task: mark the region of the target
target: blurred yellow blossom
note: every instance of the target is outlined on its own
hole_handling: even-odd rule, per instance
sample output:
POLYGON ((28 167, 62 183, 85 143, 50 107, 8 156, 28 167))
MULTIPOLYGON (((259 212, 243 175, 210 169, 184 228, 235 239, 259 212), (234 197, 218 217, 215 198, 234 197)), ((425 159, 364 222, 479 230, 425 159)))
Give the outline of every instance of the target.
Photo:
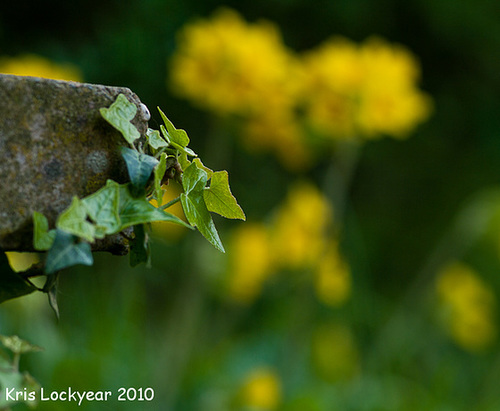
POLYGON ((5 252, 7 257, 10 265, 13 270, 18 272, 20 271, 24 271, 30 268, 34 264, 39 262, 40 258, 37 253, 19 252, 5 252))
POLYGON ((16 57, 4 57, 0 58, 0 73, 24 76, 30 76, 61 80, 82 81, 82 75, 79 69, 75 65, 67 63, 62 64, 58 64, 38 55, 27 54, 16 57))
POLYGON ((270 244, 267 227, 259 223, 252 223, 248 222, 240 227, 233 233, 230 252, 231 260, 229 266, 228 292, 230 297, 234 300, 241 303, 248 303, 253 301, 256 296, 260 294, 263 284, 272 272, 271 263, 272 265, 270 244))
POLYGON ((284 203, 279 209, 272 227, 272 237, 274 254, 278 264, 291 268, 298 268, 309 267, 317 261, 322 252, 327 226, 332 222, 333 212, 330 204, 321 192, 310 183, 302 182, 292 187, 284 203))
POLYGON ((494 313, 496 304, 496 297, 474 270, 459 262, 449 264, 440 271, 436 281, 436 288, 446 326, 452 338, 465 349, 472 351, 477 351, 489 347, 496 337, 497 331, 494 313))
POLYGON ((357 100, 356 96, 361 83, 362 71, 357 46, 349 40, 341 38, 332 38, 319 47, 306 53, 303 58, 307 78, 304 97, 306 118, 311 122, 314 127, 324 133, 333 137, 350 138, 354 137, 355 131, 354 119, 357 100))
POLYGON ((252 24, 247 23, 234 11, 227 9, 219 9, 210 20, 200 20, 184 27, 179 35, 178 48, 171 61, 171 82, 174 89, 179 95, 186 97, 203 107, 210 109, 220 114, 248 113, 262 110, 266 99, 270 104, 281 106, 291 99, 296 88, 289 74, 297 65, 294 57, 285 49, 278 29, 272 23, 262 21, 252 24))
POLYGON ((356 375, 359 370, 359 353, 352 332, 343 325, 332 323, 322 325, 315 330, 312 340, 312 360, 316 370, 320 376, 330 381, 344 380, 351 378, 356 375))
POLYGON ((201 19, 185 26, 178 35, 178 47, 170 62, 170 83, 177 94, 218 115, 237 115, 241 125, 241 134, 247 149, 262 149, 273 151, 286 168, 295 172, 311 165, 316 153, 320 152, 322 144, 341 139, 370 139, 388 136, 404 139, 418 125, 429 117, 432 105, 431 98, 417 88, 421 70, 416 59, 406 48, 372 37, 360 45, 342 37, 332 37, 314 49, 300 54, 291 51, 284 46, 278 27, 268 22, 247 23, 237 12, 225 8, 219 10, 210 19, 201 19))
POLYGON ((288 170, 299 171, 310 165, 312 158, 311 152, 305 147, 302 128, 292 113, 287 111, 270 111, 261 115, 252 117, 247 120, 243 129, 243 139, 249 151, 253 151, 261 149, 269 149, 275 152, 280 161, 288 170))
POLYGON ((350 295, 351 285, 350 271, 348 266, 340 254, 337 243, 335 242, 326 247, 325 253, 319 259, 317 263, 316 273, 314 282, 317 295, 319 300, 328 305, 333 306, 338 306, 344 303, 350 295))
POLYGON ((337 240, 332 238, 331 227, 333 220, 333 209, 326 197, 311 183, 304 181, 292 186, 284 202, 279 207, 269 223, 248 223, 236 229, 232 236, 229 255, 228 286, 228 294, 232 299, 241 303, 251 303, 260 294, 265 283, 270 277, 284 269, 301 270, 310 274, 310 280, 314 287, 318 299, 328 306, 339 306, 349 298, 351 289, 351 278, 349 266, 340 253, 337 240))
POLYGON ((418 62, 410 52, 401 46, 392 45, 379 38, 371 38, 359 46, 344 38, 332 38, 304 56, 305 71, 307 75, 307 92, 304 96, 306 115, 313 127, 326 136, 343 139, 360 138, 371 138, 387 135, 398 138, 405 137, 419 124, 428 118, 431 108, 431 98, 417 88, 420 72, 418 62))
POLYGON ((266 367, 261 367, 253 370, 246 376, 241 389, 240 397, 242 404, 245 408, 249 408, 259 410, 273 410, 277 409, 281 402, 282 392, 281 382, 279 376, 272 368, 266 367))

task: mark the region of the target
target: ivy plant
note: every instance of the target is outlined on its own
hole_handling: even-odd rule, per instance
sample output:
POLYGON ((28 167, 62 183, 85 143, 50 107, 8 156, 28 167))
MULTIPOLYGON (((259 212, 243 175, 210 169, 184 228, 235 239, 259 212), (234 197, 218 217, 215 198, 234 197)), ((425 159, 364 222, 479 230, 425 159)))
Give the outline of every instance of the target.
POLYGON ((196 229, 219 251, 225 252, 211 214, 216 213, 227 218, 245 220, 245 214, 230 191, 227 171, 214 171, 205 166, 194 151, 188 147, 190 140, 185 130, 176 128, 158 106, 158 110, 164 124, 160 125, 160 130, 148 129, 144 139, 131 121, 136 115, 137 107, 121 93, 110 107, 100 109, 101 116, 122 134, 125 143, 120 150, 128 171, 129 183, 123 184, 110 180, 96 192, 84 198, 74 197, 70 205, 58 217, 54 227, 50 228, 47 218, 39 212, 33 212, 33 245, 36 251, 46 252, 41 270, 47 277, 45 286, 41 289, 37 287, 29 280, 31 272, 16 273, 11 270, 3 253, 0 257, 2 284, 0 291, 0 302, 39 290, 48 293, 51 304, 56 311, 55 290, 58 272, 74 265, 93 265, 92 244, 106 236, 121 234, 126 237, 130 246, 130 262, 132 266, 142 263, 148 263, 150 259, 149 238, 147 234, 149 222, 164 221, 196 229), (178 198, 166 204, 162 203, 165 187, 170 179, 175 179, 181 183, 183 191, 178 198), (180 200, 187 223, 166 210, 180 200))

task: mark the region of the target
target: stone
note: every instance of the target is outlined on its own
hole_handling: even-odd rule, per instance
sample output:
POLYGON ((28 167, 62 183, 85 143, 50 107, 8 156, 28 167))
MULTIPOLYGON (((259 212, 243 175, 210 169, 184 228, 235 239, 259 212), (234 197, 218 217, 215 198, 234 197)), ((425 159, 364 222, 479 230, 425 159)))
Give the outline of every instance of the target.
MULTIPOLYGON (((109 107, 121 92, 139 108, 132 122, 143 136, 146 132, 149 113, 136 94, 126 88, 0 74, 0 248, 6 251, 32 251, 32 215, 35 210, 48 217, 50 228, 54 227, 57 216, 70 205, 73 196, 84 197, 96 191, 110 178, 122 184, 128 180, 125 164, 117 148, 126 144, 121 134, 103 119, 99 111, 100 107, 109 107)), ((123 255, 127 250, 127 239, 118 234, 92 245, 95 252, 101 250, 123 255)))

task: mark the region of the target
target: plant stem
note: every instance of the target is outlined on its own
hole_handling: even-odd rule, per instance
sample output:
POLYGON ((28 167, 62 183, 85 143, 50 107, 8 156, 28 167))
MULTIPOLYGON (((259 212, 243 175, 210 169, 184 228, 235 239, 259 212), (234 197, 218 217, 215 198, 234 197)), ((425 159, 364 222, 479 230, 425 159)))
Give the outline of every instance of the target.
POLYGON ((180 196, 179 196, 165 204, 158 208, 164 210, 175 204, 180 201, 180 196))

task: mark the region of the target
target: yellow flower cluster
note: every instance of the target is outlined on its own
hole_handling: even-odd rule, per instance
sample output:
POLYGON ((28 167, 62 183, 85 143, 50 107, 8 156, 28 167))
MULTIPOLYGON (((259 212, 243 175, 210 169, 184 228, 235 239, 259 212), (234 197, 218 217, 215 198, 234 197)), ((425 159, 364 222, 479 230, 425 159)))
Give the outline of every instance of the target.
POLYGON ((28 54, 17 57, 4 57, 0 59, 0 73, 17 75, 22 76, 31 76, 60 80, 75 81, 82 81, 82 76, 80 70, 75 66, 71 64, 57 64, 43 57, 36 55, 28 54))
POLYGON ((259 22, 253 25, 246 24, 237 13, 228 9, 221 9, 214 16, 212 21, 201 20, 186 26, 179 34, 179 48, 172 60, 172 82, 177 91, 202 106, 221 114, 261 111, 264 109, 262 99, 265 95, 271 105, 284 104, 273 100, 284 97, 287 93, 273 94, 274 89, 292 91, 288 80, 289 67, 296 64, 291 54, 284 49, 277 27, 267 22, 259 22))
POLYGON ((419 65, 413 56, 403 47, 389 44, 379 38, 371 38, 359 46, 344 38, 332 38, 305 56, 305 73, 307 73, 307 89, 309 93, 306 103, 307 118, 318 131, 336 138, 372 138, 384 135, 388 135, 398 138, 406 137, 415 127, 429 117, 431 106, 430 98, 415 87, 419 77, 419 65))
POLYGON ((384 135, 403 138, 430 115, 431 99, 417 88, 420 73, 418 62, 409 51, 400 46, 391 45, 379 38, 372 38, 360 45, 343 38, 333 38, 314 49, 302 54, 295 53, 285 47, 277 27, 268 22, 247 23, 234 11, 224 9, 215 13, 211 19, 197 21, 184 27, 179 36, 178 48, 171 61, 170 70, 170 82, 176 92, 194 103, 219 115, 238 115, 243 121, 243 137, 248 147, 274 150, 282 162, 290 168, 299 168, 311 162, 310 147, 318 134, 326 141, 333 139, 370 139, 384 135))
POLYGON ((238 228, 233 236, 230 255, 228 292, 233 299, 242 303, 250 303, 259 295, 265 282, 278 271, 283 269, 304 270, 314 273, 312 279, 318 299, 327 305, 334 306, 342 305, 349 296, 351 284, 349 267, 340 254, 337 242, 331 240, 327 232, 332 223, 333 213, 331 205, 316 187, 304 182, 293 187, 284 203, 278 210, 270 224, 256 223, 248 223, 238 228))
POLYGON ((494 314, 496 303, 495 295, 484 283, 473 269, 461 263, 452 263, 442 269, 438 276, 436 283, 437 294, 440 299, 443 317, 448 331, 457 344, 470 351, 477 351, 488 347, 495 339, 497 332, 494 314))
POLYGON ((266 367, 259 367, 249 372, 245 377, 240 394, 240 402, 244 409, 247 409, 267 411, 276 410, 280 405, 282 397, 282 391, 280 378, 272 368, 266 367))

